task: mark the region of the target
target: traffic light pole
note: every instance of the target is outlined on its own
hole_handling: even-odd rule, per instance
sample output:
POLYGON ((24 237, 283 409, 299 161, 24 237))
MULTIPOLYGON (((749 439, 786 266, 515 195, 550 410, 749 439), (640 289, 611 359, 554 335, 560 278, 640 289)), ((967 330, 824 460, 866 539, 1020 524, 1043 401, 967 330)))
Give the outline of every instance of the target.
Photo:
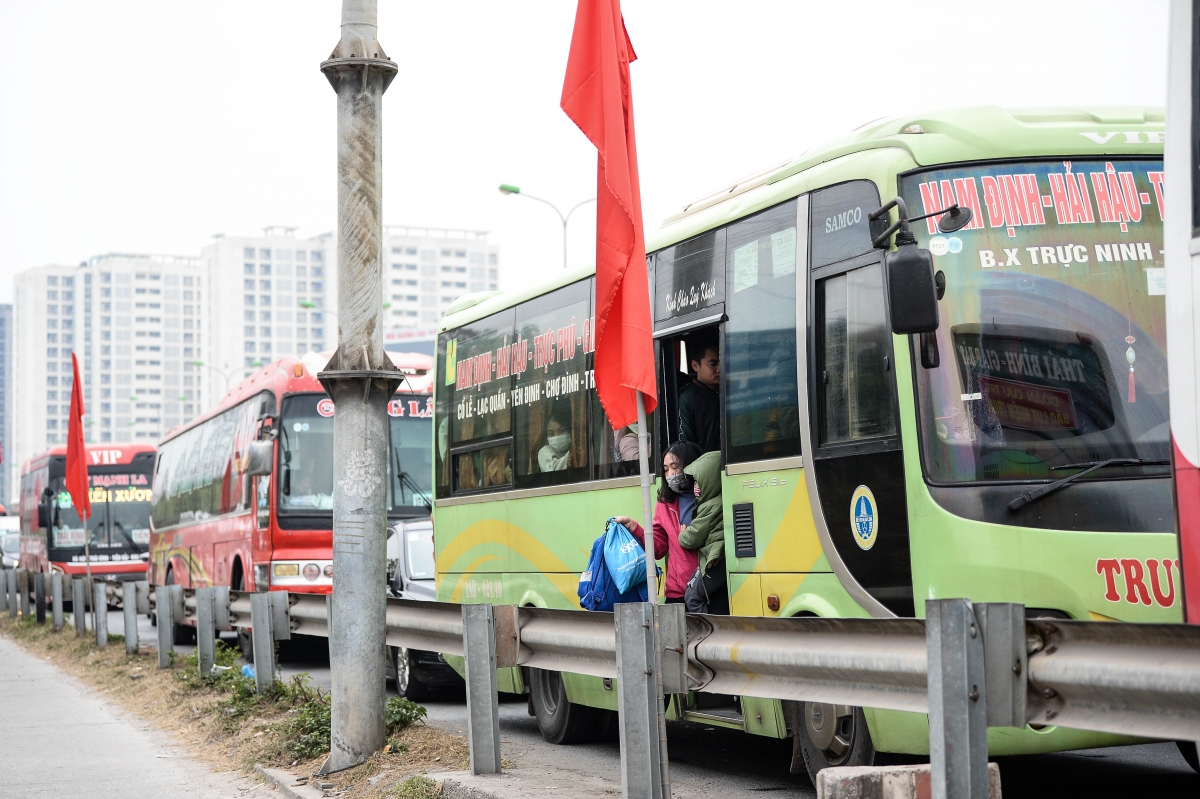
POLYGON ((341 771, 364 761, 384 745, 385 675, 386 493, 388 430, 387 405, 400 382, 400 374, 385 353, 382 340, 382 223, 381 204, 382 96, 398 70, 377 41, 377 0, 342 0, 341 40, 321 68, 337 95, 338 266, 338 347, 319 379, 334 402, 333 589, 329 645, 331 669, 331 753, 321 773, 341 771))

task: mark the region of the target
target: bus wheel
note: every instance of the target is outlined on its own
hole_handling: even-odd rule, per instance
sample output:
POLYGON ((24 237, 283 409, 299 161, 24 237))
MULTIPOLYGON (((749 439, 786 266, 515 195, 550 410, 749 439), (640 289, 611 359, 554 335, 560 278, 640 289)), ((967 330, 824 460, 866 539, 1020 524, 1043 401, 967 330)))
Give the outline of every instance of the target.
POLYGON ((415 702, 420 702, 426 700, 429 694, 428 687, 415 676, 412 664, 412 660, 408 649, 404 647, 389 647, 389 651, 395 676, 395 684, 397 692, 400 696, 415 702))
POLYGON ((815 786, 818 773, 826 768, 838 766, 869 766, 875 764, 876 756, 863 712, 860 707, 813 702, 803 702, 799 709, 801 717, 794 731, 808 775, 815 786))
MULTIPOLYGON (((195 643, 195 628, 181 624, 173 624, 172 641, 174 645, 189 645, 195 643)), ((166 575, 165 584, 169 586, 175 584, 173 570, 168 568, 166 575)))
POLYGON ((537 669, 530 669, 530 692, 534 712, 540 732, 545 740, 554 744, 572 744, 590 741, 596 736, 600 718, 600 709, 573 703, 568 700, 560 672, 537 669))
MULTIPOLYGON (((254 664, 253 640, 251 631, 241 627, 235 628, 238 645, 244 661, 249 664, 254 664)), ((243 574, 240 561, 235 562, 233 580, 231 580, 232 590, 240 592, 245 592, 243 574)))
POLYGON ((1177 747, 1185 760, 1194 771, 1200 772, 1200 757, 1198 757, 1197 746, 1194 741, 1176 741, 1177 747))

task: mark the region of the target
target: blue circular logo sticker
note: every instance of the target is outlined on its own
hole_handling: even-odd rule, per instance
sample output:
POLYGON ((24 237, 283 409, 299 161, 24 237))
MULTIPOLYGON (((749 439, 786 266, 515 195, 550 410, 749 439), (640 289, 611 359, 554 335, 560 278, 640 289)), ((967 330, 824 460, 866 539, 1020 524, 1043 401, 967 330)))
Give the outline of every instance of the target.
POLYGON ((876 542, 879 526, 879 513, 874 495, 868 487, 860 485, 852 495, 850 517, 854 540, 862 550, 870 550, 876 542))

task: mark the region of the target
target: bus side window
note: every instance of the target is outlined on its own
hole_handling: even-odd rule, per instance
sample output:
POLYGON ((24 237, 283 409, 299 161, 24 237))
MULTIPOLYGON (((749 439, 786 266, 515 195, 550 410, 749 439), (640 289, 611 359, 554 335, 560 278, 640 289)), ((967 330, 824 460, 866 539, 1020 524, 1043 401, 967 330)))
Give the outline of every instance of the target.
POLYGON ((721 368, 725 398, 727 459, 731 463, 800 455, 796 349, 797 265, 807 235, 798 232, 797 201, 790 201, 733 224, 728 230, 726 263, 727 277, 727 305, 726 344, 721 368))
POLYGON ((516 308, 516 331, 523 357, 517 357, 513 372, 512 402, 514 419, 515 479, 518 489, 582 481, 588 478, 588 382, 584 333, 587 328, 589 308, 589 283, 581 281, 524 302, 516 308))
POLYGON ((822 408, 821 444, 835 444, 894 435, 896 431, 890 363, 889 333, 885 315, 882 265, 876 262, 817 282, 817 298, 821 309, 817 326, 820 339, 820 371, 815 375, 822 408))

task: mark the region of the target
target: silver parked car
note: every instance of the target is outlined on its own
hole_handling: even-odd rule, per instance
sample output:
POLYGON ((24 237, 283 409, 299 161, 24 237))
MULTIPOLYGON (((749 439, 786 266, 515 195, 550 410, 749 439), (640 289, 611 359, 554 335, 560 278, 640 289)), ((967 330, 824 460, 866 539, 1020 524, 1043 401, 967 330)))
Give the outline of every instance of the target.
MULTIPOLYGON (((413 600, 436 601, 434 546, 432 521, 428 518, 391 521, 388 531, 388 591, 390 596, 413 600)), ((462 687, 462 678, 444 659, 440 653, 409 649, 404 647, 388 647, 389 662, 388 666, 389 674, 394 677, 398 694, 414 701, 421 701, 427 697, 430 688, 462 687)))
POLYGON ((0 564, 4 569, 17 568, 20 554, 19 516, 0 516, 0 564))

